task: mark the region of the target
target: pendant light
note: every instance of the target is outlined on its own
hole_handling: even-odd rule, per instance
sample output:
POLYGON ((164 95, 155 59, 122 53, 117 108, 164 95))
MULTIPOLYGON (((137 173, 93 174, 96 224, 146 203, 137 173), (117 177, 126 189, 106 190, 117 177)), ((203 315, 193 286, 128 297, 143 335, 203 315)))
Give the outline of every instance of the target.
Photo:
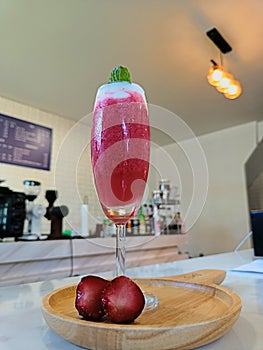
POLYGON ((207 35, 220 50, 220 66, 215 61, 211 59, 212 66, 209 70, 207 75, 207 79, 209 83, 216 88, 219 92, 223 93, 226 98, 230 99, 234 99, 240 96, 242 92, 242 88, 240 83, 224 68, 222 61, 222 55, 232 51, 231 47, 221 35, 215 27, 206 33, 207 35))
POLYGON ((212 64, 213 64, 211 68, 209 70, 207 75, 207 79, 209 83, 210 84, 216 88, 219 92, 223 93, 226 98, 231 99, 235 99, 240 96, 242 92, 242 88, 240 82, 239 82, 229 73, 226 70, 222 65, 218 65, 214 60, 211 60, 212 64))

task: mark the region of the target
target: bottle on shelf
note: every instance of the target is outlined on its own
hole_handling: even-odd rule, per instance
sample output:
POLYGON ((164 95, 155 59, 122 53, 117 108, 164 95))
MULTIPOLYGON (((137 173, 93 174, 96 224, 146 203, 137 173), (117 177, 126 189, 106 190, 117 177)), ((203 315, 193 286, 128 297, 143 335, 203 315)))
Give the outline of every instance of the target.
POLYGON ((159 214, 157 205, 154 205, 153 212, 154 228, 154 232, 155 236, 159 236, 161 233, 161 222, 159 214))
POLYGON ((138 215, 132 219, 131 220, 131 230, 133 235, 138 235, 139 233, 139 222, 138 215))
POLYGON ((175 220, 175 227, 176 233, 180 234, 184 234, 185 232, 185 226, 183 221, 181 217, 181 213, 179 212, 178 211, 175 215, 174 222, 175 220))
POLYGON ((153 193, 153 203, 158 206, 157 207, 162 204, 162 194, 161 190, 154 190, 153 193))
POLYGON ((154 212, 153 210, 153 206, 151 203, 148 207, 148 223, 147 228, 149 224, 149 232, 150 234, 154 234, 154 220, 153 216, 154 212))
POLYGON ((145 233, 147 234, 151 234, 152 232, 151 228, 151 224, 149 214, 149 209, 147 204, 144 204, 143 207, 143 213, 145 220, 145 233))
POLYGON ((132 234, 132 224, 131 220, 129 220, 126 225, 126 231, 128 235, 132 234))
POLYGON ((139 227, 140 234, 144 234, 146 233, 145 222, 145 217, 144 215, 142 205, 139 209, 138 213, 139 227))
POLYGON ((161 191, 161 195, 162 201, 163 203, 167 203, 169 199, 170 189, 170 181, 166 179, 161 179, 159 185, 159 190, 161 191))

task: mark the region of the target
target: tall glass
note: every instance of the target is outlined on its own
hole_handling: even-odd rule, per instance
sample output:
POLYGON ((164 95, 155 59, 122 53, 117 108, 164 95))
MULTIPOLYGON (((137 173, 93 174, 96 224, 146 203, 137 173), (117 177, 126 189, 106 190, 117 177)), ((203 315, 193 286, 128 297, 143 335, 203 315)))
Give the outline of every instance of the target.
POLYGON ((128 220, 136 216, 142 200, 148 175, 150 151, 150 131, 148 113, 144 90, 137 84, 124 81, 107 84, 100 87, 97 92, 94 108, 92 130, 91 153, 92 165, 96 189, 103 210, 105 214, 116 226, 116 276, 125 274, 126 249, 125 244, 125 227, 128 220))

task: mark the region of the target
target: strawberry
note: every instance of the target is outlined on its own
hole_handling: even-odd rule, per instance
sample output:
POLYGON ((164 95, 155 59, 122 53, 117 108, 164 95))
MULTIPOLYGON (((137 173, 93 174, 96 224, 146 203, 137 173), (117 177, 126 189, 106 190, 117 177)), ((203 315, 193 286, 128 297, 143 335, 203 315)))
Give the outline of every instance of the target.
POLYGON ((102 303, 106 314, 109 319, 114 323, 130 323, 136 319, 141 313, 144 307, 145 303, 144 296, 139 286, 129 278, 125 276, 120 276, 113 279, 105 288, 102 293, 102 303))
POLYGON ((84 277, 83 277, 77 286, 75 304, 75 306, 79 313, 84 319, 93 321, 97 321, 101 320, 103 316, 105 316, 101 299, 101 295, 102 291, 106 286, 110 282, 98 276, 89 275, 84 277))

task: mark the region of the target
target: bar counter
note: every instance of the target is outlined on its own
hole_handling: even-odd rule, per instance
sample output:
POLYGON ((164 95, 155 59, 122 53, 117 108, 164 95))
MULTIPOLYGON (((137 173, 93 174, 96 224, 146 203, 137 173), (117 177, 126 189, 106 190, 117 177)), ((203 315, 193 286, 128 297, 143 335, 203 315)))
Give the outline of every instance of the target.
MULTIPOLYGON (((66 239, 10 242, 0 242, 0 286, 45 280, 49 279, 62 278, 84 274, 92 274, 113 269, 115 264, 115 253, 116 237, 111 237, 97 238, 77 239, 66 239)), ((172 235, 161 235, 159 236, 149 235, 127 236, 126 241, 127 255, 126 257, 127 267, 150 265, 154 263, 161 263, 189 258, 186 254, 179 254, 179 246, 187 244, 187 234, 174 234, 172 235)))
MULTIPOLYGON (((221 285, 232 290, 240 296, 242 301, 242 308, 240 317, 229 332, 218 340, 198 349, 211 350, 220 350, 224 349, 239 350, 262 350, 263 338, 262 326, 263 322, 263 274, 257 273, 232 271, 231 269, 253 261, 253 250, 245 250, 238 252, 221 254, 173 262, 131 268, 127 270, 127 275, 131 277, 158 277, 176 275, 192 272, 201 269, 222 269, 227 271, 226 278, 221 285)), ((56 335, 46 324, 41 314, 41 301, 44 296, 55 289, 77 283, 81 277, 72 277, 61 279, 49 280, 17 285, 0 287, 0 303, 1 307, 0 328, 0 350, 26 350, 30 349, 45 350, 56 350, 60 349, 67 350, 76 350, 81 348, 70 343, 56 335)), ((112 271, 99 273, 106 278, 112 278, 112 271)))

